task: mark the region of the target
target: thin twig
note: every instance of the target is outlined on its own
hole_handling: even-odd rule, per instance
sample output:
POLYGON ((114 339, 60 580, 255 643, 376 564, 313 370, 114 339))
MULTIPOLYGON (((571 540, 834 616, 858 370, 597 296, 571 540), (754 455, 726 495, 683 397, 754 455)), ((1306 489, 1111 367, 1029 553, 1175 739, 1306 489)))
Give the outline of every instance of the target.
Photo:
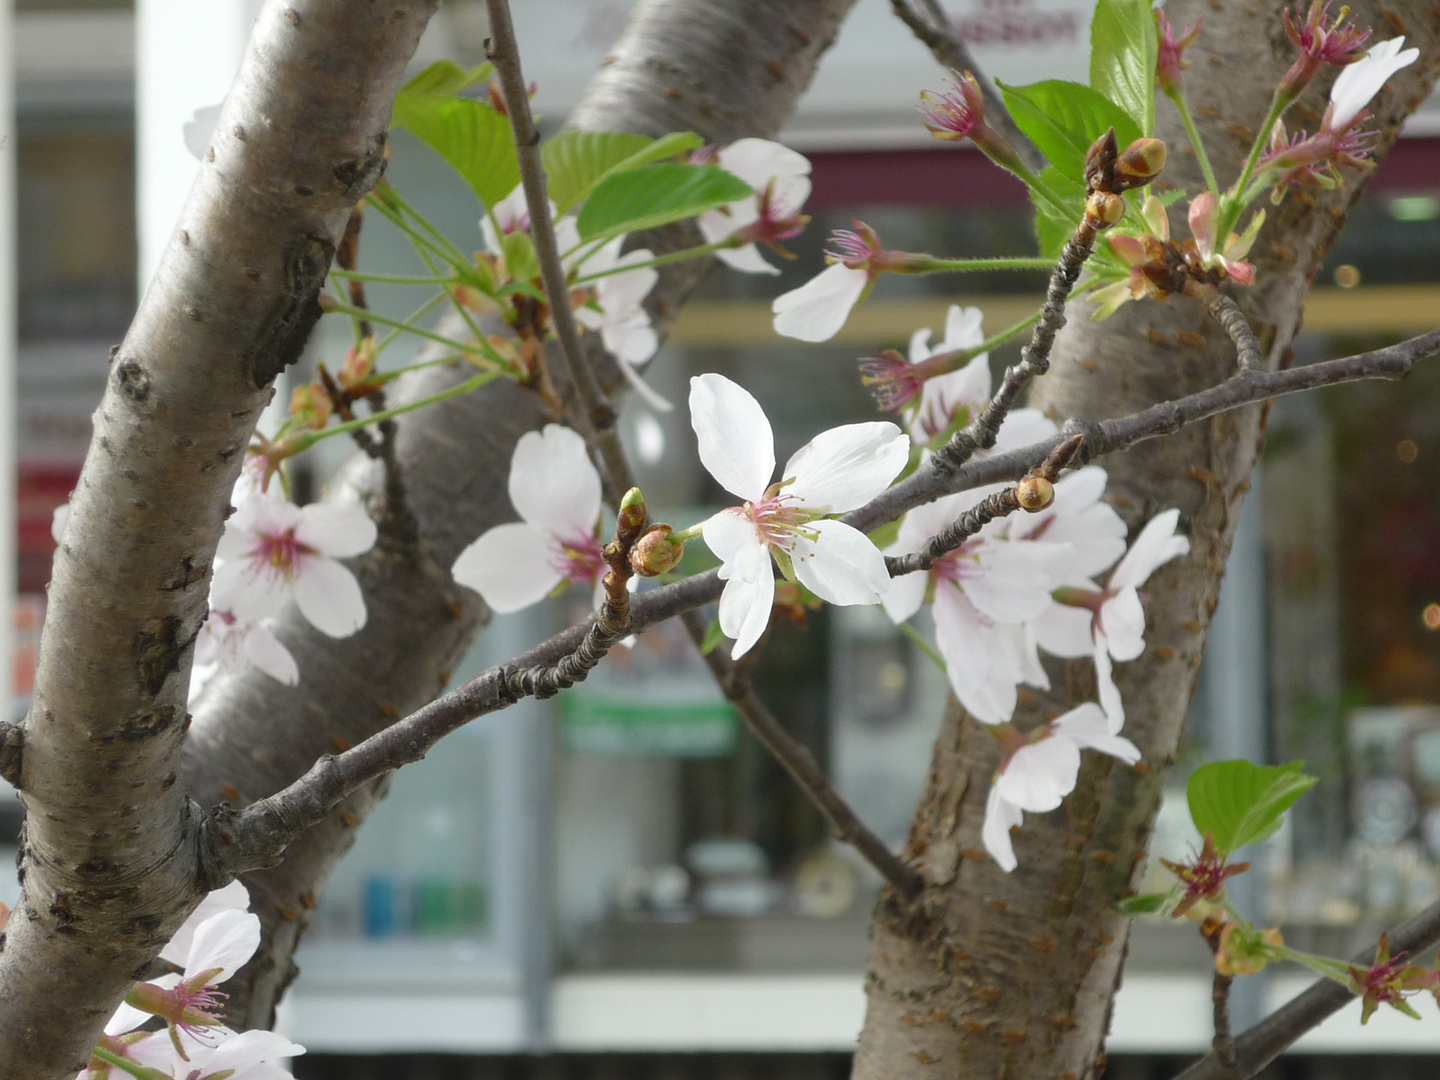
POLYGON ((568 297, 569 292, 550 214, 545 175, 539 152, 540 135, 534 124, 507 0, 487 0, 491 32, 487 53, 499 79, 515 141, 535 251, 550 308, 550 313, 565 363, 583 411, 582 431, 598 449, 610 483, 611 504, 632 485, 616 428, 616 414, 586 356, 568 297))
POLYGON ((1213 1020, 1214 1032, 1212 1042, 1213 1051, 1221 1062, 1228 1067, 1234 1067, 1236 1063, 1233 1037, 1231 1031, 1229 1013, 1229 999, 1233 978, 1217 972, 1213 975, 1212 992, 1213 1020))
POLYGON ((1047 164, 1042 154, 1014 123, 1001 97, 979 69, 958 29, 936 0, 890 0, 895 13, 930 51, 942 66, 958 72, 968 71, 975 76, 985 101, 985 121, 1008 141, 1029 168, 1037 172, 1047 164))
MULTIPOLYGON (((854 847, 895 889, 908 898, 918 895, 925 883, 919 872, 905 863, 875 834, 868 828, 831 784, 825 773, 808 749, 791 735, 758 697, 749 678, 747 665, 737 664, 718 647, 703 656, 717 684, 751 730, 826 817, 838 838, 854 847)), ((686 628, 698 648, 703 642, 707 629, 706 621, 696 610, 681 615, 686 628)))
MULTIPOLYGON (((1226 1065, 1214 1051, 1176 1076, 1176 1080, 1247 1080, 1258 1073, 1302 1036, 1355 999, 1346 987, 1331 979, 1321 978, 1285 1005, 1234 1039, 1234 1065, 1226 1065)), ((1388 932, 1391 948, 1396 952, 1419 953, 1440 942, 1440 901, 1388 932)), ((1375 949, 1373 945, 1353 956, 1352 963, 1366 969, 1374 962, 1375 949)))
MULTIPOLYGON (((556 666, 581 649, 596 623, 588 621, 565 630, 503 665, 487 670, 339 756, 322 758, 310 772, 276 795, 239 813, 219 814, 209 826, 212 881, 272 864, 289 841, 326 815, 338 801, 361 784, 423 756, 438 740, 471 720, 512 705, 527 687, 515 684, 517 674, 536 667, 556 666)), ((1440 352, 1440 329, 1387 348, 1343 359, 1275 372, 1241 372, 1220 386, 1116 420, 1075 425, 1078 429, 1019 450, 970 463, 953 472, 928 466, 842 519, 862 532, 950 491, 1016 478, 1045 461, 1060 443, 1076 433, 1085 435, 1082 457, 1088 459, 1175 431, 1188 423, 1253 402, 1291 392, 1363 379, 1403 377, 1418 359, 1440 352)), ((714 569, 631 598, 627 632, 634 633, 718 599, 724 584, 714 569)), ((528 680, 537 688, 545 681, 537 677, 528 680)))
POLYGON ((1222 326, 1236 347, 1238 364, 1240 370, 1259 370, 1262 363, 1261 347, 1245 316, 1237 304, 1213 285, 1189 279, 1185 284, 1184 294, 1204 303, 1208 311, 1222 326))
POLYGON ((1065 304, 1086 262, 1092 252, 1097 235, 1106 225, 1091 214, 1088 198, 1110 192, 1116 149, 1113 128, 1108 139, 1099 141, 1091 149, 1087 158, 1087 208, 1064 247, 1048 284, 1046 298, 1029 344, 1022 349, 1020 362, 1006 368, 1000 387, 975 418, 934 454, 934 460, 940 467, 953 470, 965 464, 977 449, 988 449, 994 445, 999 429, 1026 385, 1034 378, 1048 372, 1050 355, 1057 335, 1066 323, 1065 304))
MULTIPOLYGON (((929 571, 938 559, 958 548, 991 521, 1023 509, 1034 513, 1044 509, 1053 501, 1053 486, 1048 497, 1022 498, 1021 486, 1027 481, 1022 480, 1020 484, 996 492, 965 512, 955 521, 930 538, 919 551, 896 557, 886 556, 886 566, 892 578, 919 571, 929 571)), ((1052 486, 1061 472, 1079 452, 1084 436, 1076 435, 1060 443, 1026 479, 1041 480, 1052 486)))

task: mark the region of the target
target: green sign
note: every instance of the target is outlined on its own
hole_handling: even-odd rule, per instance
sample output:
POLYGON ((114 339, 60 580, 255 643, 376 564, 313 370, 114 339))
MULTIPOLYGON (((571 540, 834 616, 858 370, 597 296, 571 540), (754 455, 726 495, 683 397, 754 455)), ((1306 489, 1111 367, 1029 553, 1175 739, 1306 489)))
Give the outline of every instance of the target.
POLYGON ((599 756, 696 758, 726 756, 734 749, 736 738, 735 712, 723 699, 682 702, 657 702, 576 690, 561 698, 563 746, 571 753, 599 756))

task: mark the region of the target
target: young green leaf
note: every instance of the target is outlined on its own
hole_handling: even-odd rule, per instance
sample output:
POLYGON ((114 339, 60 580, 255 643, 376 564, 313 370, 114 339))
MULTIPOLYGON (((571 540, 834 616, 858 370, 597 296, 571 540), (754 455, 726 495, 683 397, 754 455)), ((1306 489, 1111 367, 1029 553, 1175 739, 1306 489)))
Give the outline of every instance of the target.
POLYGON ((721 629, 718 618, 711 620, 701 643, 700 650, 703 655, 707 655, 725 640, 725 635, 721 629))
POLYGON ((1113 101, 1127 112, 1138 126, 1142 135, 1152 135, 1154 128, 1154 92, 1158 51, 1158 34, 1150 0, 1098 0, 1091 26, 1090 84, 1093 89, 1113 101))
POLYGON ((428 66, 405 84, 400 90, 399 95, 448 97, 455 95, 472 85, 487 80, 493 72, 493 65, 487 62, 466 70, 451 60, 443 59, 428 66))
POLYGON ((1082 84, 1060 80, 1049 80, 1019 87, 999 83, 1006 105, 1017 125, 1035 144, 1061 173, 1077 183, 1083 183, 1086 152, 1094 141, 1113 126, 1119 146, 1123 147, 1140 137, 1140 128, 1127 112, 1103 95, 1082 84))
POLYGON ((541 148, 541 158, 546 171, 548 191, 559 212, 563 213, 586 198, 596 185, 614 173, 641 167, 698 147, 704 142, 699 136, 689 132, 672 133, 657 139, 624 132, 596 132, 567 129, 545 142, 541 148))
POLYGON ((1192 819, 1200 834, 1210 833, 1218 852, 1225 855, 1269 836, 1279 827, 1284 812, 1303 794, 1318 782, 1318 778, 1301 772, 1301 762, 1292 762, 1282 766, 1259 766, 1244 760, 1228 760, 1203 764, 1192 773, 1187 785, 1187 799, 1192 819))
POLYGON ((753 194, 753 189, 737 177, 713 165, 661 163, 643 168, 614 173, 598 184, 587 198, 578 218, 579 235, 585 240, 603 239, 675 222, 753 194))
POLYGON ((1129 915, 1153 914, 1162 910, 1173 898, 1172 893, 1168 892, 1142 894, 1122 899, 1116 902, 1116 908, 1124 914, 1129 915))
POLYGON ((1043 169, 1038 178, 1071 208, 1070 213, 1064 215, 1047 199, 1031 190, 1031 198, 1036 214, 1035 225, 1041 255, 1057 259, 1063 247, 1073 234, 1084 213, 1084 187, 1067 177, 1052 165, 1043 169))
POLYGON ((529 233, 522 231, 515 231, 504 234, 501 240, 506 274, 515 281, 529 281, 539 276, 538 262, 533 242, 529 233))
POLYGON ((459 174, 488 208, 505 197, 520 183, 520 171, 508 119, 490 106, 474 99, 403 93, 397 97, 392 114, 392 126, 407 128, 444 158, 459 174))

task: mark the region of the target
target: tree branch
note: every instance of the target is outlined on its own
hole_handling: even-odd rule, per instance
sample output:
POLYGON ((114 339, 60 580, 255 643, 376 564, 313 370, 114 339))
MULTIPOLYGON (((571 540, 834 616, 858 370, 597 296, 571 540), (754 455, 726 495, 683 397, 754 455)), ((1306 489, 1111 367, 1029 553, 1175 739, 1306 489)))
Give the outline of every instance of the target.
POLYGON ((891 0, 891 5, 897 16, 928 49, 942 66, 958 72, 970 71, 979 83, 986 107, 985 121, 1009 142, 1029 168, 1037 172, 1048 163, 1041 153, 1014 123, 1001 97, 975 62, 953 22, 936 0, 891 0))
POLYGON ((1185 294, 1204 303, 1208 311, 1221 325, 1236 346, 1238 366, 1243 370, 1258 370, 1261 366, 1261 347, 1244 314, 1236 303, 1213 285, 1188 279, 1184 290, 1185 294))
MULTIPOLYGON (((1257 1074, 1303 1035, 1354 1000, 1355 995, 1333 979, 1321 978, 1292 1000, 1233 1040, 1233 1065, 1227 1065, 1220 1054, 1213 1052, 1180 1073, 1175 1080, 1247 1080, 1257 1074)), ((1393 952, 1419 953, 1440 942, 1440 901, 1388 932, 1393 952)), ((1352 964, 1367 969, 1375 957, 1374 945, 1353 955, 1352 964)))
MULTIPOLYGON (((439 739, 474 719, 499 710, 551 683, 529 673, 574 661, 600 622, 589 621, 556 635, 505 664, 491 668, 336 757, 321 759, 307 774, 277 794, 237 814, 223 814, 210 820, 206 850, 219 879, 272 863, 287 844, 365 782, 421 758, 439 739)), ((1338 360, 1279 372, 1241 372, 1218 387, 1123 418, 1098 424, 1070 423, 1078 429, 1006 454, 970 463, 953 473, 931 465, 840 520, 864 531, 947 492, 1014 477, 1046 462, 1064 444, 1073 445, 1075 434, 1084 434, 1080 455, 1085 461, 1179 429, 1187 423, 1279 394, 1362 379, 1402 377, 1417 358, 1440 352, 1440 329, 1395 346, 1338 360)), ((627 631, 634 633, 718 599, 724 585, 715 569, 631 598, 627 631)))
POLYGON ((515 141, 530 221, 530 230, 561 352, 583 412, 583 432, 600 453, 606 472, 612 508, 633 484, 616 429, 616 413, 588 360, 568 298, 569 291, 554 232, 544 170, 539 151, 540 135, 534 124, 507 0, 487 0, 492 38, 486 55, 494 64, 501 86, 515 141))

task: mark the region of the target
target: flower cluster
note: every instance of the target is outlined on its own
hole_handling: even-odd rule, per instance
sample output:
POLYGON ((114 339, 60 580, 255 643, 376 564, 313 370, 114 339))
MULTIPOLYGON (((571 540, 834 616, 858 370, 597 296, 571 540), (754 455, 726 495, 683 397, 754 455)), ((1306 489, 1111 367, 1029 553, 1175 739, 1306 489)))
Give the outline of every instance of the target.
POLYGON ((160 952, 160 958, 184 970, 136 984, 109 1022, 87 1066, 76 1080, 103 1080, 116 1074, 107 1056, 121 1058, 155 1080, 289 1080, 290 1074, 270 1062, 304 1053, 304 1048, 272 1032, 257 1030, 238 1033, 223 1024, 224 993, 216 989, 252 957, 260 943, 260 919, 248 912, 249 896, 243 884, 236 882, 207 896, 160 952), (165 1029, 149 1033, 135 1030, 157 1016, 165 1022, 165 1029))

